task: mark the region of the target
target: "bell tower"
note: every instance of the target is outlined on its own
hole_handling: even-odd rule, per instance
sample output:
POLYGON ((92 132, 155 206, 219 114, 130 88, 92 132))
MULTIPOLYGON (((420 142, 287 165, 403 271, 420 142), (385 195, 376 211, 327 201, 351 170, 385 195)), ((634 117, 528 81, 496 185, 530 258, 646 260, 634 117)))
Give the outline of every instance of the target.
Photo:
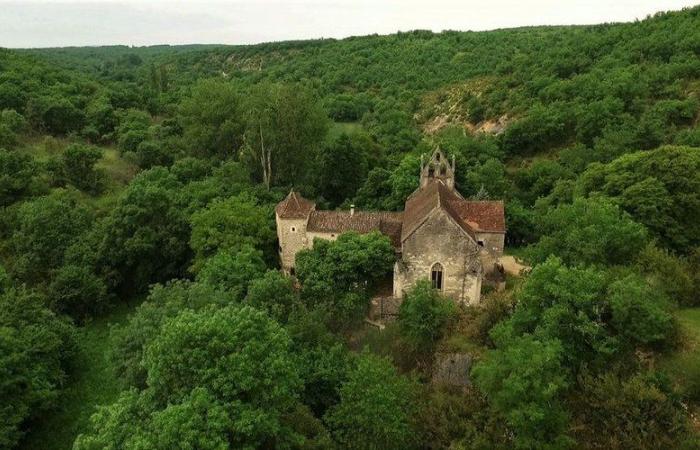
POLYGON ((447 159, 440 149, 436 148, 429 160, 425 163, 424 160, 423 155, 421 155, 421 168, 420 187, 423 188, 433 181, 438 180, 442 181, 448 188, 453 189, 455 188, 455 159, 453 155, 451 162, 447 159))

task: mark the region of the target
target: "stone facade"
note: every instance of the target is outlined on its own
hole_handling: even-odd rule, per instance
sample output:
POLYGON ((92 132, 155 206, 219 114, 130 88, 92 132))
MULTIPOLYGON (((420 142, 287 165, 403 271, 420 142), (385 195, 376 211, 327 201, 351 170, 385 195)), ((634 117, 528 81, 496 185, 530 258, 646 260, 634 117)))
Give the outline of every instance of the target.
POLYGON ((480 249, 477 245, 447 213, 440 209, 436 209, 430 214, 425 222, 403 242, 401 254, 395 265, 394 276, 394 296, 400 298, 416 281, 430 277, 433 268, 439 263, 442 270, 442 290, 444 294, 464 303, 476 304, 480 297, 482 266, 479 256, 480 249))
POLYGON ((494 201, 469 201, 464 199, 455 188, 455 162, 449 160, 437 149, 427 162, 421 160, 420 187, 408 198, 403 212, 344 211, 316 211, 314 203, 292 191, 276 208, 276 218, 280 257, 282 268, 286 273, 294 274, 295 255, 299 250, 311 247, 315 238, 332 240, 345 231, 369 232, 380 231, 391 239, 397 255, 393 278, 393 296, 400 299, 419 279, 428 279, 446 295, 464 304, 478 304, 484 275, 489 280, 498 279, 499 260, 503 252, 505 229, 503 202, 494 201))

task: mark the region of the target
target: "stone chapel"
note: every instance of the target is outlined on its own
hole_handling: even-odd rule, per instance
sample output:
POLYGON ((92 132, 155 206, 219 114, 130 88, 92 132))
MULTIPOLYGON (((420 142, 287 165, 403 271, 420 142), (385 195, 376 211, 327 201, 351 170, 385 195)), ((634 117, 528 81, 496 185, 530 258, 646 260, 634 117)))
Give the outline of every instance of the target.
POLYGON ((334 240, 341 233, 352 230, 361 233, 378 231, 389 237, 396 251, 393 279, 393 297, 399 299, 418 279, 429 279, 434 287, 459 302, 467 304, 478 304, 480 300, 482 283, 502 278, 499 261, 503 253, 505 232, 504 206, 502 201, 474 201, 464 199, 455 188, 455 160, 450 162, 438 148, 427 162, 421 162, 420 185, 406 200, 404 212, 358 211, 353 207, 348 211, 330 211, 316 210, 315 203, 292 191, 276 207, 276 223, 282 269, 287 273, 294 275, 295 255, 299 250, 312 247, 315 238, 334 240))

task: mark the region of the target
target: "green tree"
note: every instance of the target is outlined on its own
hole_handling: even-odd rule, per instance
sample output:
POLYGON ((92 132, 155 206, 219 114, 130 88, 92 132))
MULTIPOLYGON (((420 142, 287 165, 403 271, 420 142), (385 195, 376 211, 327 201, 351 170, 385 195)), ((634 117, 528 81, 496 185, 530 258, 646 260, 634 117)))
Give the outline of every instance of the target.
POLYGON ((700 170, 700 149, 689 147, 674 147, 668 146, 645 152, 638 152, 625 155, 607 164, 593 164, 582 174, 577 183, 577 187, 580 192, 590 196, 600 193, 612 198, 638 222, 644 225, 665 245, 680 253, 686 253, 688 249, 698 245, 700 239, 700 198, 697 194, 700 190, 700 181, 696 175, 700 170))
POLYGON ((280 323, 286 324, 290 315, 299 302, 298 295, 294 287, 292 279, 284 275, 279 270, 269 270, 263 276, 256 279, 251 279, 246 297, 245 302, 258 309, 269 312, 267 313, 280 323))
POLYGON ((692 263, 693 258, 682 258, 674 255, 669 252, 654 245, 650 244, 640 253, 635 265, 640 272, 649 278, 654 288, 663 293, 671 300, 683 306, 695 306, 700 302, 700 298, 697 294, 697 282, 700 278, 692 263))
POLYGON ((158 402, 181 402, 197 387, 205 388, 221 403, 237 406, 233 429, 232 446, 257 446, 278 438, 281 442, 291 439, 280 418, 294 405, 297 389, 300 383, 292 355, 289 350, 289 339, 285 331, 265 314, 250 307, 225 307, 220 309, 197 312, 185 311, 164 325, 159 334, 145 349, 143 363, 148 374, 147 382, 158 402))
POLYGON ((92 272, 90 268, 72 265, 63 265, 53 275, 53 279, 47 289, 47 295, 51 309, 59 313, 67 314, 76 320, 81 321, 104 310, 109 299, 106 284, 92 272))
POLYGON ((39 127, 49 133, 59 135, 65 135, 71 132, 81 130, 84 120, 84 113, 74 104, 70 98, 62 96, 59 94, 54 94, 33 98, 28 105, 28 109, 39 127))
POLYGON ((302 250, 296 255, 296 274, 302 285, 302 296, 313 304, 329 302, 334 303, 333 309, 342 310, 355 308, 353 299, 343 295, 349 292, 364 293, 391 272, 395 257, 389 238, 377 232, 362 234, 349 232, 343 234, 335 241, 316 240, 312 249, 302 250))
POLYGON ((634 260, 647 243, 647 233, 644 227, 636 222, 609 199, 603 198, 582 199, 577 197, 572 204, 561 205, 547 211, 542 215, 536 216, 536 222, 542 235, 538 242, 530 247, 529 251, 533 261, 543 261, 550 255, 556 255, 569 264, 626 264, 634 260))
POLYGON ((45 189, 39 178, 40 172, 38 166, 32 157, 29 155, 16 152, 11 152, 0 148, 0 205, 7 206, 23 198, 39 193, 45 189))
POLYGON ((8 245, 14 255, 13 270, 22 280, 32 283, 43 281, 50 271, 58 268, 62 265, 65 252, 69 246, 75 242, 79 235, 91 225, 93 218, 92 212, 88 208, 72 191, 57 191, 47 196, 39 197, 31 201, 23 203, 17 210, 12 233, 8 245))
POLYGON ((133 152, 137 151, 138 145, 148 139, 148 130, 151 123, 151 119, 149 114, 143 111, 135 109, 129 109, 120 112, 118 115, 119 123, 115 131, 117 140, 119 147, 122 152, 133 152))
POLYGON ((252 87, 245 106, 245 148, 254 171, 268 188, 273 185, 300 184, 307 179, 311 163, 317 155, 318 150, 326 135, 329 120, 320 104, 310 90, 298 85, 268 84, 260 84, 252 87))
POLYGON ((95 167, 96 163, 102 158, 103 154, 102 149, 76 144, 67 147, 64 152, 61 159, 62 172, 67 182, 71 184, 80 190, 94 194, 99 193, 105 176, 103 172, 95 167))
POLYGON ((174 446, 190 449, 205 448, 288 448, 293 443, 303 442, 303 437, 290 428, 285 419, 295 410, 300 381, 287 332, 264 313, 248 306, 215 307, 211 305, 196 311, 186 309, 167 319, 151 339, 144 344, 141 365, 147 372, 146 389, 126 391, 114 404, 100 410, 93 416, 91 429, 76 440, 75 448, 80 449, 133 447, 165 449, 174 446))
POLYGON ((273 228, 271 209, 268 205, 261 205, 250 195, 239 195, 224 199, 219 199, 214 201, 205 209, 200 210, 193 214, 191 219, 192 229, 190 244, 195 253, 195 271, 199 268, 206 258, 220 251, 226 251, 234 253, 245 245, 249 245, 266 253, 268 257, 274 253, 275 232, 273 228))
POLYGON ((118 123, 117 115, 111 102, 107 95, 94 98, 90 101, 86 108, 86 115, 85 119, 86 125, 82 133, 95 140, 102 141, 109 139, 114 131, 118 123))
POLYGON ((113 344, 108 356, 120 378, 128 385, 141 388, 145 387, 146 371, 141 363, 143 356, 143 350, 158 334, 163 324, 184 310, 198 311, 208 307, 220 307, 233 304, 238 301, 231 294, 218 289, 210 285, 179 280, 164 285, 157 284, 152 287, 146 300, 136 308, 126 324, 111 329, 110 339, 113 344))
POLYGON ((443 296, 431 286, 428 280, 421 280, 406 294, 400 306, 398 321, 401 336, 420 352, 430 352, 438 341, 443 335, 450 320, 456 316, 456 307, 452 300, 443 296))
POLYGON ((608 448, 613 450, 634 449, 685 448, 684 442, 689 436, 687 421, 682 404, 663 377, 650 373, 639 373, 627 378, 614 373, 608 373, 596 377, 588 376, 582 378, 580 388, 572 404, 582 426, 576 427, 574 434, 578 441, 584 443, 584 448, 608 448))
POLYGON ((7 109, 0 111, 0 147, 12 148, 18 144, 18 134, 19 134, 27 130, 27 122, 24 117, 13 109, 7 109))
POLYGON ((328 410, 324 418, 329 424, 334 438, 342 448, 353 449, 401 449, 414 448, 417 444, 411 424, 415 408, 415 400, 416 388, 411 381, 396 373, 395 369, 388 360, 364 352, 358 359, 355 367, 349 372, 347 380, 340 387, 340 403, 328 410))
POLYGON ((359 136, 342 133, 340 136, 322 149, 318 164, 318 181, 321 195, 335 206, 340 204, 347 199, 352 198, 366 176, 367 170, 366 140, 362 140, 359 136))
POLYGON ((0 446, 4 448, 13 448, 24 433, 25 429, 22 425, 28 420, 38 418, 47 410, 56 405, 59 394, 66 380, 71 359, 75 351, 75 330, 69 322, 57 316, 45 307, 41 298, 30 291, 22 289, 7 288, 0 296, 0 379, 0 446))
POLYGON ((675 327, 664 298, 660 295, 640 277, 627 273, 607 272, 592 268, 570 268, 563 265, 561 260, 553 257, 535 267, 516 296, 518 301, 511 317, 497 326, 500 334, 518 336, 529 333, 542 341, 556 339, 563 348, 562 359, 568 368, 576 372, 584 365, 591 370, 603 370, 612 361, 632 351, 638 347, 668 343, 674 335, 675 327))
POLYGON ((392 205, 385 205, 390 197, 392 188, 390 181, 391 172, 381 167, 374 167, 368 174, 364 183, 357 191, 354 201, 355 204, 365 209, 376 210, 382 210, 391 209, 392 205))
POLYGON ((206 259, 196 277, 197 281, 209 284, 218 288, 229 291, 238 299, 242 300, 248 292, 248 287, 252 281, 263 276, 266 269, 265 263, 262 258, 262 252, 248 245, 244 245, 234 253, 223 250, 206 259))
POLYGON ((104 276, 112 287, 116 287, 125 292, 144 292, 151 283, 167 280, 185 273, 191 257, 187 243, 190 233, 190 229, 179 192, 182 186, 173 175, 163 168, 155 168, 139 174, 121 195, 114 208, 97 229, 96 255, 97 273, 104 276))
POLYGON ((528 334, 513 339, 502 341, 499 337, 496 349, 489 352, 484 360, 476 365, 472 371, 476 384, 487 396, 494 411, 504 417, 507 424, 514 435, 513 442, 515 448, 526 449, 558 449, 570 447, 573 442, 567 435, 568 418, 560 397, 568 386, 566 369, 562 366, 564 349, 558 340, 540 340, 528 334))
POLYGON ((239 150, 242 143, 244 124, 241 108, 244 97, 233 83, 219 80, 208 79, 200 81, 193 86, 189 96, 181 101, 178 111, 178 120, 181 124, 183 129, 183 141, 189 154, 205 157, 213 156, 221 158, 232 158, 239 150))
POLYGON ((612 282, 608 288, 607 296, 610 304, 611 318, 611 324, 620 334, 632 342, 649 345, 668 342, 674 333, 674 321, 668 310, 667 300, 663 293, 648 285, 644 279, 637 275, 630 275, 612 282))

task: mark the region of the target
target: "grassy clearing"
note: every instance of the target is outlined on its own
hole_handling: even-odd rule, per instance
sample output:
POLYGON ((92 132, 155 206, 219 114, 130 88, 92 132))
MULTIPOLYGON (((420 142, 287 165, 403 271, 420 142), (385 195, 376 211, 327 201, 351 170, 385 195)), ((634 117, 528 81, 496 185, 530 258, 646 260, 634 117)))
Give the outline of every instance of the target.
POLYGON ((89 418, 99 405, 107 404, 115 400, 121 390, 121 385, 107 359, 107 352, 110 346, 109 331, 111 325, 125 322, 133 306, 121 305, 106 316, 95 320, 79 329, 79 350, 70 382, 57 402, 57 409, 45 415, 44 419, 30 426, 30 432, 18 447, 27 450, 61 450, 70 449, 77 435, 85 430, 89 422, 89 418))
POLYGON ((700 405, 700 308, 685 308, 677 311, 676 316, 681 326, 682 340, 682 345, 680 349, 666 356, 659 361, 660 367, 668 373, 679 390, 684 396, 695 403, 700 405))
POLYGON ((343 133, 351 134, 351 133, 362 130, 362 125, 358 122, 333 122, 329 134, 329 138, 335 138, 343 133))
POLYGON ((118 187, 122 187, 129 183, 136 174, 138 170, 137 166, 127 161, 121 157, 117 149, 109 147, 111 148, 103 148, 104 152, 102 160, 99 161, 96 166, 100 169, 104 170, 107 176, 106 177, 110 182, 118 187))

